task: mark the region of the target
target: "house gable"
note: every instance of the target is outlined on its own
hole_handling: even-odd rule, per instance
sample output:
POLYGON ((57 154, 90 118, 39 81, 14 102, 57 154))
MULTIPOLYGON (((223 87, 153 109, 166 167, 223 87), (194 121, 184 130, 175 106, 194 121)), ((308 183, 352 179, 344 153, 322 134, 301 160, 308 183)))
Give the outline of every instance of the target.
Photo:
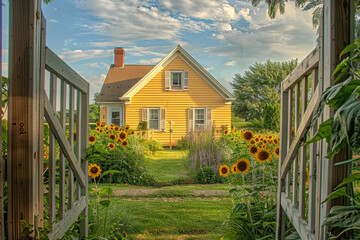
POLYGON ((149 83, 149 81, 170 64, 175 58, 179 57, 194 71, 214 89, 227 101, 231 103, 234 99, 234 95, 230 92, 221 84, 209 73, 193 58, 179 45, 171 52, 159 63, 150 71, 139 81, 128 91, 123 95, 120 99, 128 102, 129 103, 132 97, 136 95, 143 87, 149 83))

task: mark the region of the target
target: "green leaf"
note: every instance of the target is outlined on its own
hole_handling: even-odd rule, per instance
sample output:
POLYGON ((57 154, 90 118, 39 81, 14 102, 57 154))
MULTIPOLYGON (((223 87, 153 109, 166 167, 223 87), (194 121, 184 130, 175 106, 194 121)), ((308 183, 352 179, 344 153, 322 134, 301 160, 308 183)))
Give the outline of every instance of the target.
POLYGON ((337 190, 332 192, 322 203, 324 203, 333 199, 343 196, 347 196, 346 191, 346 187, 341 187, 343 188, 337 189, 337 190))
POLYGON ((110 206, 111 201, 109 200, 103 200, 99 202, 99 204, 107 208, 108 207, 110 206))
POLYGON ((360 225, 360 208, 359 204, 354 206, 334 206, 326 217, 324 222, 323 225, 336 227, 343 228, 359 227, 360 225))
POLYGON ((108 154, 106 150, 101 146, 97 145, 94 145, 94 151, 100 153, 100 154, 104 154, 107 155, 108 154))
POLYGON ((99 193, 103 195, 107 195, 111 196, 113 192, 111 188, 109 187, 104 187, 106 188, 102 188, 99 193))
POLYGON ((104 172, 103 172, 101 176, 102 177, 110 174, 111 175, 118 173, 121 174, 121 171, 117 170, 108 170, 104 172))
POLYGON ((103 157, 99 155, 91 155, 93 156, 89 156, 84 159, 84 160, 89 161, 105 161, 107 160, 103 157))
POLYGON ((342 183, 339 184, 335 189, 335 190, 338 189, 343 186, 349 183, 355 182, 356 181, 360 181, 360 174, 355 174, 351 175, 345 178, 342 183))
POLYGON ((331 128, 333 120, 333 118, 329 118, 328 120, 320 124, 319 128, 316 134, 312 139, 305 143, 305 146, 312 143, 319 141, 325 138, 328 139, 330 138, 331 134, 331 128))
POLYGON ((345 54, 349 52, 353 51, 358 47, 356 43, 353 43, 349 45, 344 49, 343 50, 340 55, 340 58, 345 54))
POLYGON ((344 161, 334 164, 334 166, 338 166, 350 163, 356 161, 360 160, 360 156, 359 158, 352 159, 344 161))

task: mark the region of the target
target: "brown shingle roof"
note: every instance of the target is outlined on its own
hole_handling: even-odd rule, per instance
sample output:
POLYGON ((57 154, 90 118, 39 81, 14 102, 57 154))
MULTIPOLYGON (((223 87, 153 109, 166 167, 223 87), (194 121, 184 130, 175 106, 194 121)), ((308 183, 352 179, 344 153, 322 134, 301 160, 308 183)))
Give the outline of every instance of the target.
POLYGON ((104 83, 101 90, 98 100, 99 103, 106 102, 120 102, 119 97, 123 96, 123 95, 143 77, 152 69, 153 69, 155 65, 126 65, 122 68, 116 68, 112 65, 110 68, 104 83))

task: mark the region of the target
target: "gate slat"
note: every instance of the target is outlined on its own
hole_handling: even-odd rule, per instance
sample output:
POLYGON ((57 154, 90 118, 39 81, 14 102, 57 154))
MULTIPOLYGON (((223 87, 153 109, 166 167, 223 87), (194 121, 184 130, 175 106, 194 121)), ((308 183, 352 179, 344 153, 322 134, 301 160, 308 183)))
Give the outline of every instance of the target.
MULTIPOLYGON (((70 86, 69 107, 69 143, 72 150, 73 152, 74 150, 74 90, 75 92, 74 87, 70 86)), ((74 179, 73 172, 69 164, 68 171, 68 209, 69 209, 73 208, 74 200, 74 179)))
MULTIPOLYGON (((56 219, 56 203, 55 199, 56 195, 55 196, 56 176, 56 140, 53 132, 49 127, 49 170, 48 168, 49 174, 49 225, 52 226, 56 219)), ((50 73, 50 91, 49 95, 51 103, 49 103, 51 107, 55 107, 56 105, 57 82, 57 78, 54 73, 50 73)), ((44 98, 46 98, 45 95, 44 98)))
POLYGON ((306 130, 310 123, 311 118, 313 111, 315 108, 319 98, 319 85, 316 89, 314 94, 306 110, 301 122, 299 126, 299 130, 291 144, 290 148, 286 156, 286 158, 282 166, 280 174, 281 179, 282 179, 286 176, 285 175, 289 170, 291 166, 292 160, 296 152, 295 150, 299 147, 306 131, 306 130))
POLYGON ((53 132, 59 143, 65 155, 68 160, 71 167, 75 174, 77 181, 83 187, 85 187, 85 176, 79 165, 79 161, 71 150, 70 144, 69 143, 66 138, 66 136, 57 118, 56 119, 56 114, 46 96, 44 99, 45 112, 45 116, 50 126, 50 127, 55 130, 53 132))
MULTIPOLYGON (((287 128, 288 128, 287 133, 287 144, 286 149, 288 150, 292 141, 292 118, 293 114, 292 107, 293 109, 293 104, 292 97, 293 99, 293 94, 292 90, 289 90, 288 93, 288 111, 287 128)), ((286 174, 286 195, 289 199, 290 197, 290 189, 291 177, 290 172, 289 170, 286 174)))
MULTIPOLYGON (((65 210, 66 206, 65 205, 65 196, 66 198, 65 191, 66 185, 65 180, 66 176, 65 175, 65 160, 64 156, 63 151, 60 151, 60 157, 59 178, 59 218, 62 219, 64 218, 65 210)), ((66 86, 64 81, 62 79, 61 83, 60 94, 60 123, 62 128, 65 133, 66 131, 66 86)))
MULTIPOLYGON (((81 122, 82 117, 81 114, 82 110, 81 93, 80 91, 77 91, 77 108, 76 127, 76 149, 75 154, 78 160, 79 159, 80 160, 81 158, 81 133, 82 135, 81 122)), ((77 185, 76 192, 76 199, 80 199, 81 193, 81 187, 78 183, 77 185)), ((80 170, 81 168, 81 161, 80 161, 77 162, 77 166, 80 170)))
MULTIPOLYGON (((292 197, 293 205, 296 209, 298 205, 298 175, 299 167, 298 156, 297 154, 294 158, 293 177, 293 199, 292 197)), ((295 133, 297 130, 299 125, 300 119, 299 113, 300 109, 300 87, 300 83, 297 83, 295 86, 295 120, 294 125, 295 133)))

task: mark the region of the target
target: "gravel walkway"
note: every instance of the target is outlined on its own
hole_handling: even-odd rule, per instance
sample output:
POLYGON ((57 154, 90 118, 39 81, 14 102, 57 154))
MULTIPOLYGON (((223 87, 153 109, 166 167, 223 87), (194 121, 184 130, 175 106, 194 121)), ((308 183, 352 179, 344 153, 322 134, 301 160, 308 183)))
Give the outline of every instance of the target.
MULTIPOLYGON (((148 195, 155 194, 158 192, 164 193, 162 192, 168 191, 170 192, 174 190, 160 189, 162 190, 156 189, 129 189, 121 190, 117 189, 119 190, 113 190, 113 195, 116 196, 144 196, 148 195)), ((219 190, 188 190, 189 194, 196 196, 225 196, 229 195, 229 191, 219 190)))

